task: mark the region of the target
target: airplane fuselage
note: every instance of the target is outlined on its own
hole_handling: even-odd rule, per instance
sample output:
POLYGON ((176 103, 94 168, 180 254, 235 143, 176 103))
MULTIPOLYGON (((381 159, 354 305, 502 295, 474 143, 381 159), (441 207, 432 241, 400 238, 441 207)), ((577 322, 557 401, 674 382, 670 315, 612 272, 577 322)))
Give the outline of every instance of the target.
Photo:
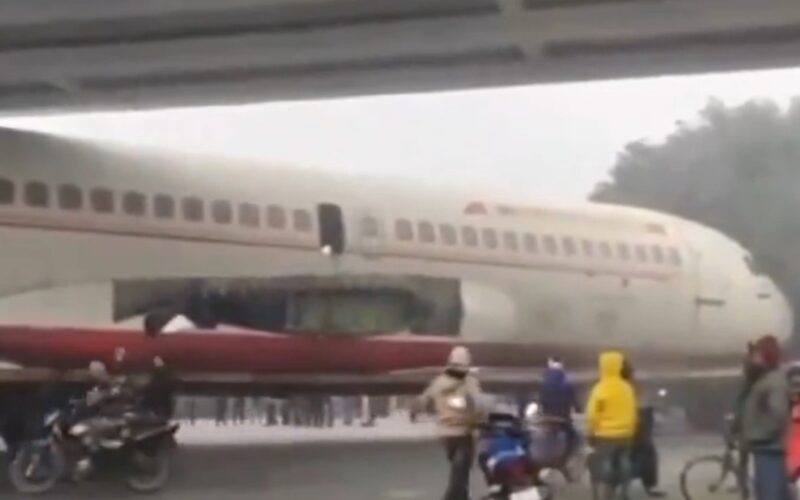
MULTIPOLYGON (((453 283, 460 317, 456 331, 437 332, 465 342, 537 345, 561 352, 590 351, 612 347, 676 359, 705 352, 710 357, 740 353, 745 342, 768 332, 786 339, 791 331, 791 316, 784 297, 770 280, 752 270, 749 253, 726 236, 695 223, 663 214, 625 207, 598 206, 558 207, 493 203, 430 186, 401 185, 390 180, 363 179, 304 171, 231 165, 138 154, 32 134, 2 131, 0 171, 0 296, 36 295, 50 289, 77 290, 88 285, 122 287, 129 282, 193 279, 320 277, 344 282, 366 276, 376 280, 421 276, 453 283)), ((27 309, 24 318, 0 304, 0 320, 6 323, 59 322, 45 310, 27 309)))

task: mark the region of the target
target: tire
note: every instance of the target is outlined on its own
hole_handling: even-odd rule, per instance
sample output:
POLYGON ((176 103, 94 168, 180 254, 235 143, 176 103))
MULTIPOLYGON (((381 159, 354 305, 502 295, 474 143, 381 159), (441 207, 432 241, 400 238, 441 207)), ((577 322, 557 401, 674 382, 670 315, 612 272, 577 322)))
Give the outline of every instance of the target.
POLYGON ((146 452, 139 450, 133 450, 131 458, 130 468, 126 478, 126 483, 129 489, 138 493, 154 493, 160 490, 165 486, 169 479, 171 474, 171 453, 168 446, 164 445, 157 447, 150 452, 146 452))
POLYGON ((711 495, 715 498, 722 499, 738 500, 742 498, 735 470, 726 470, 724 457, 716 455, 697 457, 687 462, 680 474, 680 490, 684 500, 703 500, 711 495))
POLYGON ((16 456, 9 466, 9 478, 12 485, 18 492, 26 494, 41 494, 52 490, 64 476, 66 469, 66 459, 64 453, 57 445, 51 444, 39 447, 28 444, 22 447, 18 452, 16 456), (34 466, 31 462, 38 457, 38 464, 33 471, 29 470, 34 466), (41 469, 43 464, 45 468, 41 469))

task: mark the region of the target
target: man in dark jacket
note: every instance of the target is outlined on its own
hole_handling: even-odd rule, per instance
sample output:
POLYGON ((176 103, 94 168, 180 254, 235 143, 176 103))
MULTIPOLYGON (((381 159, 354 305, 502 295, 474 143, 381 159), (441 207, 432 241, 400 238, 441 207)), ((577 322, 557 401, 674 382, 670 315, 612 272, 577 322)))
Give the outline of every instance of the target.
POLYGON ((642 386, 636 382, 634 366, 627 358, 623 368, 622 377, 632 385, 637 394, 638 412, 637 426, 631 449, 631 459, 636 473, 649 497, 654 498, 664 497, 665 493, 658 489, 659 475, 659 458, 654 439, 655 409, 642 386))
POLYGON ((151 373, 150 379, 144 389, 142 397, 142 406, 164 420, 172 418, 174 410, 174 401, 175 385, 174 378, 165 364, 162 358, 156 356, 153 362, 153 369, 151 373))
POLYGON ((754 363, 757 371, 754 383, 747 394, 742 411, 742 435, 752 456, 754 465, 754 490, 756 500, 791 500, 785 462, 786 436, 790 421, 789 392, 786 377, 780 367, 781 357, 780 347, 776 338, 772 336, 764 336, 755 343, 754 363))

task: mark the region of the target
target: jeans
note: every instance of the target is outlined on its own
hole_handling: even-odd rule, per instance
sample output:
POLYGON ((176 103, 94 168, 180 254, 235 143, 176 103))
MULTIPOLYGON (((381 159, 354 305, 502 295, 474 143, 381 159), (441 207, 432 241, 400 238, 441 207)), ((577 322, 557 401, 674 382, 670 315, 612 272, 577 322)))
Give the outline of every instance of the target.
POLYGON ((470 474, 472 466, 474 454, 474 443, 472 435, 464 435, 466 436, 447 437, 443 440, 448 460, 450 464, 450 470, 448 486, 444 496, 444 500, 469 500, 469 492, 470 474))
POLYGON ((754 466, 754 486, 755 500, 791 500, 789 489, 789 483, 786 470, 784 453, 776 452, 752 451, 752 455, 754 466))
POLYGON ((603 498, 615 498, 616 490, 620 491, 619 497, 628 499, 628 487, 632 474, 630 461, 632 441, 629 439, 601 438, 593 437, 590 442, 595 449, 588 462, 592 482, 596 485, 602 485, 604 490, 603 498))

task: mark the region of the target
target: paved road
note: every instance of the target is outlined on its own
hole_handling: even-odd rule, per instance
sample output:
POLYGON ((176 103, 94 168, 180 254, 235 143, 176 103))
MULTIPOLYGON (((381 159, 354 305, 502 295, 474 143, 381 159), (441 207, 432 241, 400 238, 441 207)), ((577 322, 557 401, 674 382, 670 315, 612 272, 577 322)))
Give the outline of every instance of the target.
MULTIPOLYGON (((307 443, 290 445, 283 444, 187 445, 181 449, 174 479, 166 491, 150 498, 173 500, 318 500, 435 500, 439 497, 446 470, 441 451, 435 442, 420 441, 416 442, 307 443)), ((680 499, 676 487, 678 470, 687 457, 714 451, 718 440, 708 437, 683 437, 662 438, 664 483, 672 498, 680 499)), ((112 483, 66 486, 49 497, 67 500, 82 498, 103 499, 137 498, 121 486, 112 483)), ((557 497, 566 500, 586 500, 589 496, 586 486, 568 486, 557 497)), ((480 478, 475 477, 476 492, 483 492, 480 478)), ((637 486, 633 499, 645 498, 637 486)), ((0 497, 16 499, 24 497, 3 494, 0 489, 0 497)), ((0 488, 7 490, 7 484, 0 484, 0 488)))

